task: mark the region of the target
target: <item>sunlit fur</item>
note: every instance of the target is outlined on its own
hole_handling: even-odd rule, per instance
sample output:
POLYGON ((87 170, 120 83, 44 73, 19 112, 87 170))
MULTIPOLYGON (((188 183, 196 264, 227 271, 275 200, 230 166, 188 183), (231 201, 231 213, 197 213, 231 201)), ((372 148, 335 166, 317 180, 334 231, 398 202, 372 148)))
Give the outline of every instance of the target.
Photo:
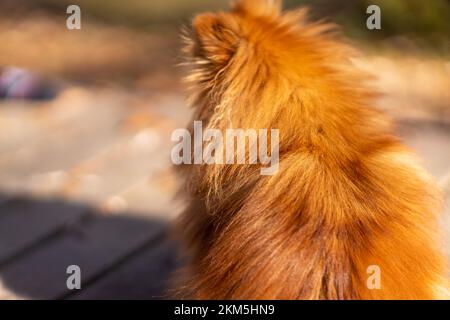
POLYGON ((185 274, 186 280, 178 289, 178 297, 205 299, 423 299, 443 298, 447 288, 445 262, 440 252, 437 221, 440 204, 440 195, 430 177, 422 170, 414 156, 393 134, 389 121, 372 107, 377 95, 364 85, 366 77, 351 64, 353 49, 337 38, 332 25, 308 22, 306 10, 282 12, 279 1, 246 0, 235 3, 230 12, 210 13, 197 16, 187 37, 186 51, 192 70, 188 78, 193 90, 191 103, 195 110, 194 120, 202 120, 205 127, 222 129, 231 128, 280 128, 280 170, 275 176, 260 176, 259 165, 185 165, 178 169, 185 182, 182 191, 189 204, 177 223, 192 260, 185 274), (366 284, 369 265, 378 265, 381 270, 381 289, 369 290, 366 284))

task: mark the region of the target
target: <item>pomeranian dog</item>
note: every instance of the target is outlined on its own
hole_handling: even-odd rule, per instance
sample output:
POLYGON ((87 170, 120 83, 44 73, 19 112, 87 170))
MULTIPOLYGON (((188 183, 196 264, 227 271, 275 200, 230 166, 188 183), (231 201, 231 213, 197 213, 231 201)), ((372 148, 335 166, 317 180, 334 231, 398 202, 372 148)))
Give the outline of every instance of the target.
POLYGON ((273 175, 261 175, 259 164, 203 164, 178 166, 185 183, 182 190, 189 204, 177 223, 191 258, 178 292, 180 298, 201 299, 433 299, 446 297, 448 287, 445 257, 440 250, 439 224, 440 194, 432 179, 419 165, 415 157, 394 135, 389 120, 373 107, 376 94, 364 85, 367 77, 351 63, 355 51, 336 36, 333 24, 309 22, 305 9, 283 12, 279 0, 242 0, 235 2, 230 12, 208 13, 197 16, 187 37, 186 52, 193 70, 188 77, 193 89, 190 102, 195 109, 193 121, 200 121, 209 128, 279 129, 279 171, 273 175), (370 286, 371 270, 379 270, 379 286, 370 286))

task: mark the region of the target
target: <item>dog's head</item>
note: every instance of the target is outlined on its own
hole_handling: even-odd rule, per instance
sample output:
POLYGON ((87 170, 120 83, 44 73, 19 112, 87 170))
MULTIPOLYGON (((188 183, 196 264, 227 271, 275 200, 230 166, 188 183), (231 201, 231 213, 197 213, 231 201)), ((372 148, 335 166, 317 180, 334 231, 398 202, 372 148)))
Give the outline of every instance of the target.
POLYGON ((223 75, 225 68, 231 72, 232 67, 241 68, 250 63, 254 64, 260 62, 271 63, 263 55, 275 50, 263 50, 264 46, 271 46, 275 36, 277 19, 281 13, 281 0, 241 0, 234 3, 230 12, 207 13, 196 16, 192 22, 192 26, 187 35, 186 40, 187 45, 185 51, 198 72, 194 75, 199 82, 209 82, 213 80, 218 81, 217 74, 223 75))
POLYGON ((243 0, 235 3, 230 12, 208 13, 197 16, 193 21, 190 39, 189 53, 196 59, 200 59, 219 69, 225 66, 239 50, 246 51, 249 46, 258 44, 257 34, 261 33, 264 29, 268 29, 263 24, 269 23, 281 14, 281 1, 275 0, 243 0))
POLYGON ((307 22, 306 9, 283 12, 281 0, 238 0, 232 6, 229 12, 208 13, 202 14, 194 18, 192 26, 186 36, 185 52, 194 70, 188 78, 195 86, 195 106, 204 105, 206 97, 210 108, 226 104, 241 105, 245 103, 255 106, 263 99, 265 105, 273 103, 275 107, 290 95, 289 89, 305 85, 316 77, 313 73, 321 70, 314 65, 322 58, 324 50, 329 50, 328 58, 336 56, 339 52, 325 34, 331 29, 329 24, 307 22))
POLYGON ((323 99, 324 93, 330 93, 331 101, 336 80, 355 78, 335 71, 347 69, 346 62, 351 55, 351 50, 345 45, 335 40, 334 25, 320 22, 313 23, 308 21, 306 8, 282 12, 282 0, 237 0, 229 12, 208 13, 195 16, 186 39, 185 51, 194 70, 190 74, 188 78, 193 86, 192 104, 197 108, 197 119, 210 120, 215 117, 213 125, 224 126, 239 126, 243 128, 259 126, 273 127, 284 120, 284 126, 300 117, 300 105, 311 104, 314 99, 323 99))

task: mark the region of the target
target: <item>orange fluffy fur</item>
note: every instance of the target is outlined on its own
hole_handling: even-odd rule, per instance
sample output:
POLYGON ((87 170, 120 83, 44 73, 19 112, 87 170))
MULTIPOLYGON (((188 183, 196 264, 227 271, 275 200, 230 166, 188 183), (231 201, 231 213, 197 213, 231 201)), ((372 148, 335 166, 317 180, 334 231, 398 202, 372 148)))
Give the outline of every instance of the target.
POLYGON ((193 69, 189 77, 194 89, 191 102, 195 109, 194 120, 201 120, 211 128, 280 128, 280 170, 275 176, 260 176, 259 165, 183 165, 179 171, 186 182, 184 191, 189 203, 178 224, 192 259, 187 271, 188 279, 179 289, 180 297, 202 299, 425 299, 442 298, 447 288, 445 262, 439 249, 438 222, 440 195, 433 181, 419 166, 414 156, 393 134, 389 121, 372 107, 376 94, 363 85, 367 78, 351 64, 352 49, 337 38, 332 25, 308 22, 305 10, 282 12, 280 2, 275 0, 240 0, 227 12, 201 14, 195 18, 186 49, 193 69), (381 272, 381 288, 370 290, 366 284, 369 265, 379 265, 381 272))

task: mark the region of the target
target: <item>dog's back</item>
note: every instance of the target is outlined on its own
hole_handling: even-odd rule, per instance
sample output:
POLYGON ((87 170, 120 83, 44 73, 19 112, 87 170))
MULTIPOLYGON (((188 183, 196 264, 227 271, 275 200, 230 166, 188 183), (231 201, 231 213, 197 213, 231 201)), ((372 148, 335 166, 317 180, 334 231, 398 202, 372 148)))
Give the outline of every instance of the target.
POLYGON ((365 77, 348 62, 353 50, 337 40, 330 26, 307 22, 304 10, 281 13, 279 1, 245 0, 237 3, 230 13, 207 14, 196 17, 187 47, 194 69, 189 78, 195 86, 192 101, 196 110, 194 118, 215 129, 238 128, 280 128, 280 170, 275 176, 261 176, 258 165, 186 165, 179 169, 186 182, 186 193, 189 204, 178 223, 192 257, 188 281, 180 290, 183 297, 218 299, 428 299, 440 297, 447 288, 445 262, 439 250, 438 223, 440 196, 432 180, 420 167, 412 154, 393 136, 388 119, 371 107, 375 95, 363 85, 365 77), (381 288, 367 286, 368 271, 373 265, 381 271, 381 288))

